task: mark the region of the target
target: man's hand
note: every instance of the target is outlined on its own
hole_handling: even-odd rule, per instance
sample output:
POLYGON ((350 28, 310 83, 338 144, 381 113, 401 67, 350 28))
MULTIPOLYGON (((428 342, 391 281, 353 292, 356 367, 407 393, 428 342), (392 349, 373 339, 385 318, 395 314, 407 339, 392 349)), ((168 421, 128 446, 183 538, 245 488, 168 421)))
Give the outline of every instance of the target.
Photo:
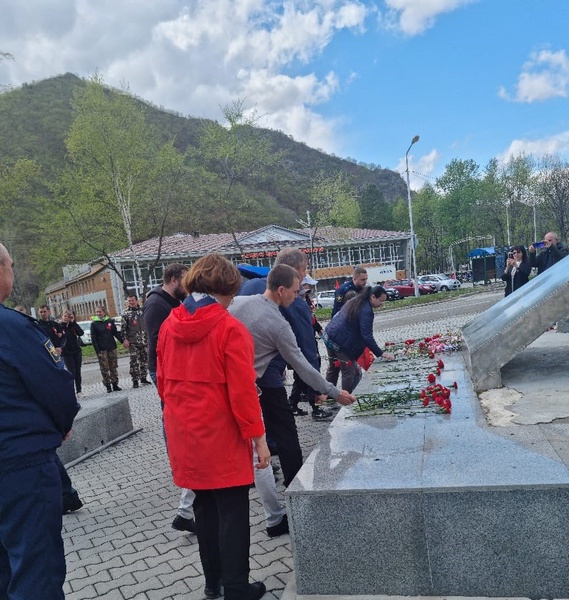
POLYGON ((253 442, 255 446, 256 454, 257 452, 258 462, 255 464, 255 468, 260 469, 267 468, 270 464, 270 451, 267 445, 265 435, 261 436, 262 437, 253 438, 253 442))
POLYGON ((387 361, 391 361, 395 360, 395 356, 393 354, 384 352, 381 356, 380 358, 381 358, 387 361))
POLYGON ((318 406, 319 406, 326 403, 328 396, 325 394, 315 395, 315 405, 318 406))
POLYGON ((353 404, 356 400, 355 396, 349 393, 345 390, 341 390, 340 396, 337 398, 337 402, 345 406, 347 406, 353 404))

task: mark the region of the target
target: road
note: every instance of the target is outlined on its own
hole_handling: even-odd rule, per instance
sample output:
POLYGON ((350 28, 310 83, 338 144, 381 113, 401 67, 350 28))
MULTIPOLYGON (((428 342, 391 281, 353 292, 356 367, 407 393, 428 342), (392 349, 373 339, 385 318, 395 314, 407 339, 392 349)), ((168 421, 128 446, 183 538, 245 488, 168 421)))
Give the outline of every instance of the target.
POLYGON ((396 310, 380 312, 374 321, 382 328, 393 328, 454 318, 465 318, 472 317, 492 306, 505 296, 502 290, 494 292, 477 293, 470 296, 463 296, 438 302, 434 302, 396 310))

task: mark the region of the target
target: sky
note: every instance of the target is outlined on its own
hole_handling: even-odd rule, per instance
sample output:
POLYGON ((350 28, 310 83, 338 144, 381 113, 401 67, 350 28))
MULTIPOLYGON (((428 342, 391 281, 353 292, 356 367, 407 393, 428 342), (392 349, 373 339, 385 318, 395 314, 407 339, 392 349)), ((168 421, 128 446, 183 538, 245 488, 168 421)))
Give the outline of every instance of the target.
POLYGON ((128 89, 138 97, 182 115, 223 121, 222 107, 240 99, 262 127, 274 128, 324 152, 405 173, 405 156, 415 135, 421 136, 408 153, 412 189, 434 182, 453 159, 472 159, 483 168, 492 157, 503 161, 523 153, 537 156, 557 154, 566 159, 569 154, 569 0, 213 0, 0 0, 0 52, 10 53, 14 59, 0 61, 0 84, 13 87, 70 72, 86 79, 98 73, 108 85, 128 89))

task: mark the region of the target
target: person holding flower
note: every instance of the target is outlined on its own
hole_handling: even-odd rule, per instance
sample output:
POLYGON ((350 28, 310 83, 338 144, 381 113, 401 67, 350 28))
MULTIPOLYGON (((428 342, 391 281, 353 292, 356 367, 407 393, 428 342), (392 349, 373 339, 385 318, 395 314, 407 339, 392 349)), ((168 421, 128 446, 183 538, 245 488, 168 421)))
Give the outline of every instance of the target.
POLYGON ((350 393, 355 389, 361 377, 361 372, 357 367, 356 362, 367 346, 376 357, 382 357, 388 360, 393 360, 393 355, 384 352, 377 343, 373 335, 374 309, 381 307, 387 298, 387 293, 382 286, 377 285, 372 287, 367 287, 355 297, 348 301, 327 325, 323 333, 322 338, 328 352, 329 363, 326 375, 326 380, 336 385, 341 371, 342 375, 342 388, 350 393))

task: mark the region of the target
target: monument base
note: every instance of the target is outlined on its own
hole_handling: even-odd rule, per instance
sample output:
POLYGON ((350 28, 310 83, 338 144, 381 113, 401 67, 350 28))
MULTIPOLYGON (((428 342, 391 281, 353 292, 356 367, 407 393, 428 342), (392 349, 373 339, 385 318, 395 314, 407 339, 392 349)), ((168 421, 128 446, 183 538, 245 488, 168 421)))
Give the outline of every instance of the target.
POLYGON ((82 401, 82 408, 76 416, 70 438, 64 442, 57 452, 62 462, 68 464, 111 444, 135 432, 133 426, 129 403, 126 395, 114 396, 110 398, 106 396, 92 397, 82 401))
MULTIPOLYGON (((569 473, 565 464, 539 429, 528 428, 511 438, 488 427, 459 354, 445 357, 446 366, 440 379, 443 386, 458 381, 458 391, 452 394, 452 415, 418 413, 413 416, 354 417, 350 407, 341 411, 286 492, 297 592, 300 598, 312 595, 339 597, 357 595, 569 598, 569 529, 569 473)), ((376 391, 366 376, 357 392, 376 391)))

